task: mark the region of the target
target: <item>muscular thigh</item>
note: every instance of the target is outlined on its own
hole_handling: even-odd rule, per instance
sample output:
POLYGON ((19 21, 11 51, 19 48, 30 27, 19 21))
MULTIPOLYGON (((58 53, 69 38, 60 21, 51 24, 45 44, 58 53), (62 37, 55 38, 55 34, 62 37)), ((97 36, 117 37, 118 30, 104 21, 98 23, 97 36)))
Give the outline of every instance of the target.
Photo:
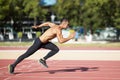
POLYGON ((50 42, 44 44, 40 47, 47 49, 54 50, 59 49, 56 45, 50 42))

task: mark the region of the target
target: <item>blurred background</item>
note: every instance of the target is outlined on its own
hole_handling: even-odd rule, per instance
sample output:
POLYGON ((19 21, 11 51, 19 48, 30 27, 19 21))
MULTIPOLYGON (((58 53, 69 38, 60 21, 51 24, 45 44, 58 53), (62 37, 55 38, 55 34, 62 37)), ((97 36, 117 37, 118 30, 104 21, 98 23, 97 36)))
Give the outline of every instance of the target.
MULTIPOLYGON (((36 37, 40 36, 46 30, 50 27, 48 26, 37 29, 32 29, 32 27, 30 26, 37 25, 38 25, 44 22, 48 21, 52 22, 56 24, 59 24, 61 19, 63 18, 67 18, 68 19, 70 23, 69 25, 69 29, 63 30, 63 33, 66 37, 70 31, 75 31, 76 33, 76 35, 73 41, 74 42, 78 42, 83 41, 87 42, 98 41, 108 41, 119 42, 120 40, 120 0, 0 0, 0 42, 14 41, 15 42, 33 41, 36 37)), ((57 40, 52 40, 55 41, 57 40)))

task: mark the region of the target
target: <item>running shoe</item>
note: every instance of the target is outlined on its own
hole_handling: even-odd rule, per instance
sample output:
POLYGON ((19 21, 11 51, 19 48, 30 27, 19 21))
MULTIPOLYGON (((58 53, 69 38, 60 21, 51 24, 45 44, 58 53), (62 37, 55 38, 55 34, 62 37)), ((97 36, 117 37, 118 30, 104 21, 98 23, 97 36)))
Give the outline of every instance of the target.
POLYGON ((8 70, 10 74, 14 74, 14 69, 13 65, 9 64, 8 66, 8 70))
POLYGON ((44 67, 48 68, 48 67, 45 60, 41 59, 39 61, 40 65, 41 63, 44 67))

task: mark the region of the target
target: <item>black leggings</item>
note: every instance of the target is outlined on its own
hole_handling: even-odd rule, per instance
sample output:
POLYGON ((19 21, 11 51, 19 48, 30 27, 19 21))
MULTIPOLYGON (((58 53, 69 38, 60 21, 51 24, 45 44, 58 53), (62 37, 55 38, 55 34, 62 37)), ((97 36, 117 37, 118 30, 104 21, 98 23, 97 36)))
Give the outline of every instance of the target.
POLYGON ((39 38, 37 38, 34 42, 32 46, 23 54, 20 56, 18 58, 14 63, 13 65, 14 67, 23 60, 31 55, 38 50, 38 49, 43 48, 51 50, 44 58, 45 60, 56 54, 59 50, 59 48, 54 44, 50 42, 44 43, 41 42, 39 38))

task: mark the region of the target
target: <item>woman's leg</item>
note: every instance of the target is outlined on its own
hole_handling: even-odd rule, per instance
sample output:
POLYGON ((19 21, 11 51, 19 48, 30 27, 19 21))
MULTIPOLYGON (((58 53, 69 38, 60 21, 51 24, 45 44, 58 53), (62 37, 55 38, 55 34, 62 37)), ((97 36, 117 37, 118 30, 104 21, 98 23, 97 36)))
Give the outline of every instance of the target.
POLYGON ((47 43, 40 47, 51 50, 43 59, 46 60, 56 54, 59 50, 59 48, 54 44, 50 42, 47 43))
POLYGON ((46 64, 46 60, 56 54, 59 50, 59 48, 54 44, 50 42, 47 43, 42 45, 41 48, 43 48, 51 50, 45 57, 42 58, 44 59, 40 59, 39 62, 44 66, 47 68, 48 68, 48 65, 46 64))
POLYGON ((42 43, 41 42, 38 37, 33 44, 25 53, 18 57, 18 59, 12 64, 14 67, 23 60, 31 55, 39 49, 42 43))

